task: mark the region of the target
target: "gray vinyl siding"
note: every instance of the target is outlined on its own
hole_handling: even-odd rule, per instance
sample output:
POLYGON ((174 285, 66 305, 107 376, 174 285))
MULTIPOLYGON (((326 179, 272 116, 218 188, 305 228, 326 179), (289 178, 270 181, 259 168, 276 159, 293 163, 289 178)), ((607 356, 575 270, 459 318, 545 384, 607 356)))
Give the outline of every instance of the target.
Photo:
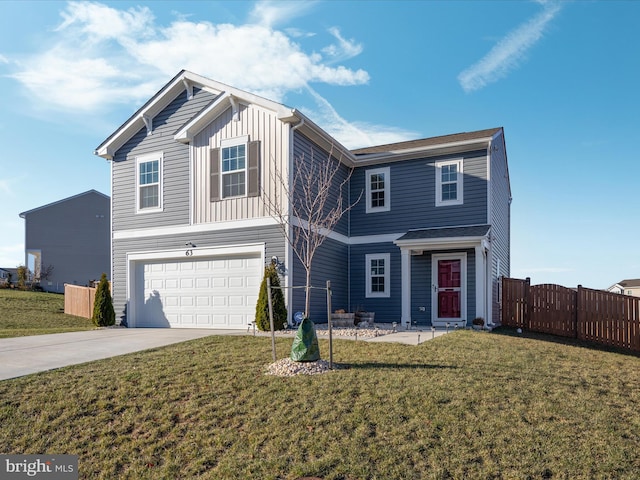
POLYGON ((476 276, 475 253, 475 249, 467 249, 465 250, 449 250, 424 252, 424 255, 411 256, 411 317, 412 325, 431 325, 432 313, 432 301, 433 297, 432 290, 433 281, 432 276, 432 255, 434 254, 467 252, 467 281, 466 288, 467 295, 466 316, 468 325, 476 315, 476 276), (425 311, 421 312, 419 307, 425 307, 425 311))
MULTIPOLYGON (((349 279, 348 274, 348 246, 340 242, 327 238, 317 251, 312 262, 311 286, 325 288, 327 279, 331 282, 332 296, 331 300, 332 310, 341 309, 348 310, 349 279)), ((311 293, 310 318, 316 323, 327 323, 326 290, 312 289, 311 293)), ((306 285, 306 272, 299 260, 294 253, 293 264, 292 286, 298 287, 306 285)), ((293 292, 293 312, 304 312, 305 306, 305 288, 295 288, 293 292)))
POLYGON ((114 273, 113 284, 114 306, 118 323, 126 322, 127 294, 127 270, 126 257, 128 253, 174 250, 184 249, 185 242, 192 242, 198 247, 214 247, 261 243, 265 242, 265 261, 269 263, 272 256, 276 256, 281 259, 285 259, 285 241, 281 229, 277 226, 264 226, 247 229, 237 229, 221 231, 187 233, 179 235, 171 235, 133 239, 127 239, 113 240, 113 269, 114 273))
MULTIPOLYGON (((294 166, 297 159, 303 159, 307 162, 319 162, 324 161, 329 158, 330 154, 325 150, 321 148, 305 136, 296 130, 294 133, 293 164, 294 166)), ((340 186, 348 177, 350 169, 343 164, 340 164, 339 171, 334 180, 331 191, 331 198, 326 207, 333 208, 336 204, 336 200, 341 193, 342 197, 343 207, 346 208, 349 204, 349 189, 348 184, 344 187, 343 192, 340 192, 340 186)), ((335 227, 334 231, 343 235, 348 235, 349 229, 349 215, 345 214, 335 227)), ((333 162, 339 162, 336 158, 332 156, 333 162)), ((291 173, 292 179, 296 173, 291 173)), ((353 198, 357 199, 357 195, 353 198)))
POLYGON ((53 266, 51 277, 41 281, 41 286, 47 291, 63 293, 65 283, 80 285, 88 285, 91 280, 99 280, 102 272, 110 276, 110 200, 107 196, 93 191, 25 213, 25 250, 40 250, 42 268, 53 266))
POLYGON ((493 141, 491 157, 491 176, 490 191, 491 199, 492 249, 491 267, 492 315, 493 323, 500 323, 499 284, 501 276, 509 277, 510 273, 510 192, 509 175, 503 133, 493 141))
POLYGON ((181 94, 153 119, 153 131, 148 136, 145 126, 117 151, 112 164, 113 226, 114 231, 151 227, 190 224, 190 189, 189 146, 173 140, 174 134, 188 121, 205 107, 214 99, 214 95, 203 90, 194 89, 193 99, 187 100, 186 90, 181 94), (163 182, 163 211, 152 213, 136 213, 136 157, 141 155, 161 152, 163 156, 162 174, 163 182))
POLYGON ((351 183, 351 197, 356 199, 361 192, 365 192, 366 170, 390 166, 390 191, 391 199, 390 210, 386 212, 366 213, 366 198, 359 202, 351 212, 351 236, 372 235, 386 233, 402 233, 412 229, 466 225, 488 224, 487 213, 487 162, 486 151, 477 151, 464 154, 416 159, 393 163, 379 164, 369 167, 358 167, 353 175, 351 183), (435 162, 442 160, 450 160, 463 158, 463 172, 464 192, 462 205, 443 206, 435 207, 436 189, 435 162))
POLYGON ((360 309, 367 311, 375 312, 375 322, 383 323, 400 322, 401 316, 401 258, 400 249, 391 242, 362 245, 351 245, 350 249, 351 301, 351 312, 360 309), (380 298, 366 298, 366 254, 382 254, 390 252, 390 297, 380 298))

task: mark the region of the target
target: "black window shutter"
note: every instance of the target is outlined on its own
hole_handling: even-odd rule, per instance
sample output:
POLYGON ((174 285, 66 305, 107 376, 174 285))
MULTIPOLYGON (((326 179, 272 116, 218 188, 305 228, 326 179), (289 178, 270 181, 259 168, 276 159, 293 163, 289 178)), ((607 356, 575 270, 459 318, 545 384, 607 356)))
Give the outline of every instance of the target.
POLYGON ((211 148, 210 151, 210 202, 220 201, 220 148, 211 148))
POLYGON ((248 143, 248 167, 247 196, 252 197, 259 196, 260 176, 259 173, 259 151, 260 141, 252 141, 248 143))

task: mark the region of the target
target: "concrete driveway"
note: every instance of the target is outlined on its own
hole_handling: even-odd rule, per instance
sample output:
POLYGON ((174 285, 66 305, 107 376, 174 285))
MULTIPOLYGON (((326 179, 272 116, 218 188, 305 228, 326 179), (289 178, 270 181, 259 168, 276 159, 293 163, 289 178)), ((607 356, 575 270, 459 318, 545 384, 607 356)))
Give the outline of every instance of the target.
POLYGON ((148 329, 106 328, 96 330, 0 339, 0 380, 18 377, 29 374, 87 362, 186 341, 211 335, 239 335, 246 334, 246 330, 176 329, 148 329))

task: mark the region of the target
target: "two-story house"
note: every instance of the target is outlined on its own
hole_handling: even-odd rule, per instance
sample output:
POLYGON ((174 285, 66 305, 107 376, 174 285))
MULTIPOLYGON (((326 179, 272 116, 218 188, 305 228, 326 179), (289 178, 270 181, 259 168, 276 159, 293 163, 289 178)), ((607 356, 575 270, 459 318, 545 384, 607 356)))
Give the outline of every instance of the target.
MULTIPOLYGON (((93 189, 20 213, 19 216, 25 220, 25 264, 31 272, 30 281, 38 282, 44 291, 63 293, 65 283, 76 285, 89 285, 92 280, 99 280, 102 273, 110 274, 110 213, 111 205, 109 197, 93 189)), ((15 275, 12 280, 18 281, 15 275)))
MULTIPOLYGON (((304 286, 305 274, 270 207, 274 199, 287 202, 283 189, 291 188, 295 160, 315 161, 330 158, 339 165, 342 180, 352 171, 343 200, 362 198, 330 233, 314 258, 312 284, 322 286, 331 279, 333 308, 374 310, 378 322, 425 325, 466 324, 479 315, 490 323, 498 321, 499 276, 509 276, 510 187, 503 128, 499 128, 353 150, 349 150, 297 110, 184 70, 178 74, 96 149, 96 154, 112 162, 112 279, 116 312, 120 321, 133 327, 245 328, 252 321, 264 266, 274 258, 284 267, 283 286, 304 286)), ((325 294, 318 290, 313 296, 309 314, 314 321, 326 322, 325 294)), ((304 310, 304 289, 285 289, 289 313, 304 310)), ((290 219, 285 228, 294 229, 307 219, 290 219)))

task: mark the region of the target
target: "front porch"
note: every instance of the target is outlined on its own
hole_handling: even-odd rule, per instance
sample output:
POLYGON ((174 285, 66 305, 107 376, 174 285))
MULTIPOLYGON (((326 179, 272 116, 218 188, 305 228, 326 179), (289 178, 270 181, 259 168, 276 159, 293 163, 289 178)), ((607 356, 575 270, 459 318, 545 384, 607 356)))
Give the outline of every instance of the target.
POLYGON ((401 249, 401 325, 407 328, 430 325, 437 328, 462 328, 471 325, 471 321, 478 316, 486 320, 491 319, 490 276, 490 225, 438 228, 410 231, 394 242, 401 249))

